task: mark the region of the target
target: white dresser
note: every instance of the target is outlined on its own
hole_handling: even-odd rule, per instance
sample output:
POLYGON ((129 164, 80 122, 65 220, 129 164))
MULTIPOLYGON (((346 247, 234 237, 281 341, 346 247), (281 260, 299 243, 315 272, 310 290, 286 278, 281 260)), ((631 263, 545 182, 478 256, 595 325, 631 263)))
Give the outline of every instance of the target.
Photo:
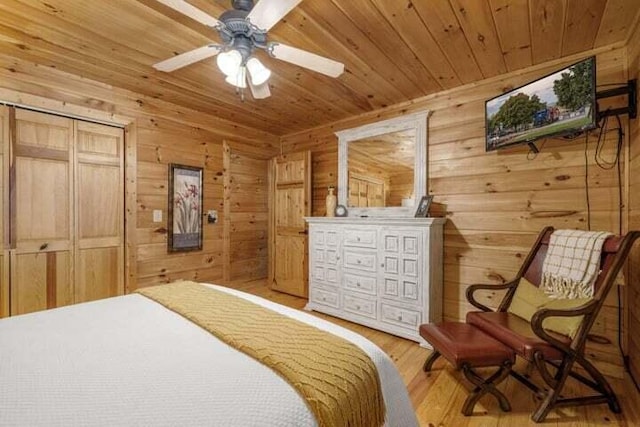
POLYGON ((443 294, 442 290, 443 264, 443 226, 445 218, 339 218, 309 217, 309 254, 310 258, 309 279, 309 302, 305 308, 321 312, 416 341, 425 344, 417 332, 420 324, 440 321, 442 316, 443 294))

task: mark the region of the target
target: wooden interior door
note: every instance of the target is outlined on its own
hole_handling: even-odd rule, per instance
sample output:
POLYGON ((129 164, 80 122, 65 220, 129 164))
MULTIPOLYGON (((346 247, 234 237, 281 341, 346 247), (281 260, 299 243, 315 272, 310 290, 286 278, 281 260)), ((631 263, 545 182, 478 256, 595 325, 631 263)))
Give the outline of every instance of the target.
POLYGON ((10 125, 15 136, 11 138, 10 157, 10 212, 11 282, 10 286, 11 300, 11 316, 65 305, 73 303, 72 277, 73 231, 73 164, 72 160, 73 140, 73 120, 66 118, 19 109, 11 109, 12 116, 10 125))
POLYGON ((123 129, 98 124, 75 121, 76 141, 75 195, 76 237, 74 302, 79 303, 124 294, 124 167, 123 163, 124 135, 123 129))
POLYGON ((307 151, 285 155, 272 159, 270 174, 271 196, 270 223, 269 282, 272 289, 302 297, 308 297, 308 236, 306 224, 303 217, 311 215, 311 153, 307 151))

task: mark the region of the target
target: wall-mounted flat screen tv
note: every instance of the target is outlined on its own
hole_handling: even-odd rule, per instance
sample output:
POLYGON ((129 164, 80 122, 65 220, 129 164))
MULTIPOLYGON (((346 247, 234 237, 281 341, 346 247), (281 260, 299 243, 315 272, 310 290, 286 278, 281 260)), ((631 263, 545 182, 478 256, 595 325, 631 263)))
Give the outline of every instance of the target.
POLYGON ((485 103, 486 125, 486 152, 517 144, 528 143, 544 138, 572 134, 595 128, 597 123, 597 114, 595 72, 595 57, 591 57, 489 100, 485 103))

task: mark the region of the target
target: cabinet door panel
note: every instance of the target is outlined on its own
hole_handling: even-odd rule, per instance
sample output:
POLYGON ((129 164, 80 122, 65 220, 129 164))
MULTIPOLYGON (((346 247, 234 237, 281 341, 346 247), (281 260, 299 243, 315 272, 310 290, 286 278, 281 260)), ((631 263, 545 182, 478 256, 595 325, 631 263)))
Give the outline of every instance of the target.
POLYGON ((120 235, 120 228, 122 205, 122 197, 119 186, 120 178, 120 171, 118 167, 80 163, 78 167, 78 195, 77 200, 79 212, 79 239, 102 237, 116 237, 120 235))
POLYGON ((11 260, 12 269, 11 280, 11 315, 23 314, 63 306, 73 303, 73 295, 70 277, 71 259, 69 252, 63 251, 61 252, 49 252, 14 254, 11 260))
POLYGON ((119 294, 119 286, 121 282, 122 268, 118 247, 109 247, 105 248, 84 249, 79 251, 78 278, 75 288, 75 301, 90 301, 110 297, 119 294))
POLYGON ((68 240, 70 236, 70 220, 69 167, 68 162, 43 159, 18 157, 16 161, 16 192, 17 210, 16 215, 18 244, 31 240, 58 240, 62 239, 68 240))

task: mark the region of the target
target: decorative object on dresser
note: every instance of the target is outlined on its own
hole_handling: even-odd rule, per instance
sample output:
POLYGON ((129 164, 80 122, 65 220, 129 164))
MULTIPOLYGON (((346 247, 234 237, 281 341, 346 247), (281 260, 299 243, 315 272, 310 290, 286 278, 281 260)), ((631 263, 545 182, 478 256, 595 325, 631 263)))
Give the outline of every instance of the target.
POLYGON ((338 204, 335 209, 335 215, 333 216, 340 217, 347 217, 348 215, 348 211, 344 205, 340 204, 338 204))
POLYGON ((340 218, 311 217, 306 219, 309 224, 310 238, 309 302, 305 308, 345 319, 425 344, 418 332, 419 324, 441 321, 442 312, 443 226, 445 218, 362 218, 358 217, 340 218))
POLYGON ((202 250, 202 230, 203 210, 202 205, 203 168, 175 164, 169 164, 168 244, 168 252, 202 250))
POLYGON ((333 186, 329 186, 328 189, 328 193, 326 197, 326 216, 329 217, 334 217, 335 215, 335 211, 337 203, 337 197, 334 193, 335 188, 333 186))
POLYGON ((418 205, 418 207, 416 211, 414 216, 417 217, 428 217, 428 214, 429 210, 433 197, 434 196, 423 196, 418 205))

